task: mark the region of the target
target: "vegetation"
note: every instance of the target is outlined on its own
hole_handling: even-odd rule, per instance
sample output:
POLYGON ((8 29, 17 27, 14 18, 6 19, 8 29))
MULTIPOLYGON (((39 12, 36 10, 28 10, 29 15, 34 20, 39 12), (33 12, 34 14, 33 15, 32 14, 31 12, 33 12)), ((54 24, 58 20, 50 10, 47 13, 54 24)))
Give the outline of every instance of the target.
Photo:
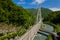
POLYGON ((44 21, 48 21, 53 23, 56 24, 60 24, 60 11, 55 11, 57 12, 53 12, 47 15, 49 16, 45 17, 44 21))
POLYGON ((50 34, 48 37, 48 40, 52 40, 52 38, 50 34))
MULTIPOLYGON (((52 23, 46 23, 52 25, 54 27, 54 32, 58 33, 57 32, 60 32, 60 25, 57 24, 57 25, 52 23)), ((48 36, 48 40, 52 40, 52 37, 51 34, 48 36)), ((60 39, 57 39, 60 40, 60 39)), ((59 38, 60 38, 60 37, 59 38)))
MULTIPOLYGON (((44 8, 42 6, 41 10, 42 16, 43 18, 48 15, 48 14, 52 12, 50 9, 44 8)), ((36 14, 38 10, 39 9, 32 8, 27 10, 29 10, 29 11, 36 15, 36 14)))
POLYGON ((7 37, 7 39, 14 38, 18 35, 19 36, 23 35, 26 31, 27 30, 23 28, 19 30, 19 31, 11 33, 5 35, 0 37, 0 40, 5 40, 7 37))
POLYGON ((44 30, 45 28, 45 24, 41 24, 43 25, 39 28, 42 29, 44 30))
MULTIPOLYGON (((46 22, 50 22, 48 24, 52 25, 54 28, 55 29, 54 32, 60 32, 60 11, 57 11, 53 12, 49 14, 47 14, 49 15, 45 17, 43 21, 46 22)), ((49 40, 51 39, 51 36, 49 36, 49 40)))
POLYGON ((0 37, 0 40, 3 40, 7 38, 12 38, 13 36, 13 38, 18 35, 20 36, 26 32, 29 27, 35 23, 35 15, 30 12, 22 7, 23 6, 18 6, 11 1, 13 0, 0 0, 0 23, 7 24, 7 25, 11 25, 11 24, 15 26, 16 24, 16 27, 22 28, 16 32, 10 33, 5 35, 1 34, 4 35, 0 37))
POLYGON ((13 0, 0 0, 0 23, 11 24, 19 26, 25 26, 23 27, 27 29, 29 26, 30 26, 34 24, 35 20, 35 16, 27 10, 20 6, 15 5, 12 1, 13 0))
POLYGON ((58 32, 60 31, 60 11, 54 11, 56 12, 51 12, 53 13, 48 14, 48 16, 44 18, 45 23, 46 22, 50 22, 51 26, 52 25, 54 25, 55 31, 58 32), (51 23, 52 23, 53 24, 51 24, 51 23))

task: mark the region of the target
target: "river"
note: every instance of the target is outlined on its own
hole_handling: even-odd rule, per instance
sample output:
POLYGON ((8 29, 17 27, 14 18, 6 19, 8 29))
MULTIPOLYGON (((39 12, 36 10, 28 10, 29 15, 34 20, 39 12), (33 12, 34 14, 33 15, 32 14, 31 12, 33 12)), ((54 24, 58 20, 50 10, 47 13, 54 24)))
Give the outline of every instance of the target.
MULTIPOLYGON (((42 33, 37 33, 34 38, 34 40, 47 40, 49 33, 41 32, 42 33)), ((55 29, 53 27, 47 24, 45 24, 45 28, 44 29, 50 32, 51 32, 55 29)))

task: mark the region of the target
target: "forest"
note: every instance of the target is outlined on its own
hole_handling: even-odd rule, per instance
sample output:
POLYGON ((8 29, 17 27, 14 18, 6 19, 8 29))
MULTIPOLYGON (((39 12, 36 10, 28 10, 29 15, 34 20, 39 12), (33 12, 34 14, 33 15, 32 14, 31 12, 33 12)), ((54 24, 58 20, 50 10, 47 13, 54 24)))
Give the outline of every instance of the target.
MULTIPOLYGON (((54 31, 53 32, 59 33, 60 32, 60 11, 55 11, 51 13, 50 13, 45 17, 43 21, 46 23, 47 23, 53 26, 54 27, 54 31)), ((49 40, 52 40, 51 35, 49 36, 49 40)), ((58 40, 60 40, 60 37, 58 37, 58 40)), ((60 34, 59 34, 59 35, 60 35, 60 34)))
POLYGON ((5 40, 7 37, 8 39, 16 37, 18 34, 20 36, 24 34, 30 27, 31 26, 34 24, 35 24, 36 19, 35 21, 36 16, 26 9, 21 6, 17 6, 13 1, 14 0, 0 0, 0 30, 2 30, 0 34, 0 40, 5 40), (2 24, 2 25, 1 26, 1 24, 2 24), (14 26, 11 26, 12 25, 14 26), (14 30, 14 28, 15 28, 15 29, 14 30), (3 31, 4 31, 4 32, 3 33, 3 31), (7 31, 7 32, 6 33, 6 31, 7 31))
POLYGON ((4 23, 10 25, 8 24, 12 24, 18 26, 25 26, 23 27, 28 28, 28 26, 30 26, 34 24, 35 20, 35 16, 27 10, 22 7, 23 6, 18 6, 11 1, 13 0, 0 0, 0 23, 4 23))
MULTIPOLYGON (((1 36, 1 34, 0 35, 1 37, 0 37, 1 40, 7 39, 6 38, 14 38, 15 36, 19 35, 19 36, 23 35, 30 27, 31 26, 36 23, 36 13, 37 13, 37 9, 26 9, 21 6, 18 6, 15 3, 14 4, 12 0, 0 0, 0 27, 3 27, 1 25, 2 22, 3 24, 7 24, 8 26, 7 28, 9 29, 8 27, 9 27, 9 25, 11 25, 11 24, 14 25, 12 27, 14 26, 15 27, 16 26, 16 28, 19 27, 20 29, 15 32, 13 32, 11 35, 10 32, 7 32, 8 34, 4 35, 4 33, 2 34, 3 36, 1 36), (20 27, 21 27, 21 28, 20 27)), ((60 31, 60 11, 52 11, 46 8, 42 8, 41 12, 42 11, 42 17, 43 17, 43 21, 44 23, 49 23, 49 24, 52 24, 55 29, 54 32, 59 32, 60 31)), ((4 26, 4 25, 3 26, 4 26)), ((8 31, 9 31, 9 30, 8 31)))

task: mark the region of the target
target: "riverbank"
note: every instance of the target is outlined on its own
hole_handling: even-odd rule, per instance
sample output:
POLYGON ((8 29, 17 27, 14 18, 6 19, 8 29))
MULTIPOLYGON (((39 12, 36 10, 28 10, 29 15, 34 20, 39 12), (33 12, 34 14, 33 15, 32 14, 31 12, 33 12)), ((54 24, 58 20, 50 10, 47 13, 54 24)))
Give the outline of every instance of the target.
MULTIPOLYGON (((60 32, 60 25, 59 24, 55 24, 48 22, 43 22, 45 23, 53 26, 54 27, 54 31, 52 32, 60 32)), ((51 33, 48 37, 48 40, 52 40, 51 33)))
MULTIPOLYGON (((49 35, 50 34, 42 31, 40 32, 38 32, 35 37, 34 40, 46 40, 48 37, 49 35)), ((54 29, 51 25, 45 24, 43 25, 46 25, 42 27, 42 29, 48 31, 48 32, 52 32, 54 29)))

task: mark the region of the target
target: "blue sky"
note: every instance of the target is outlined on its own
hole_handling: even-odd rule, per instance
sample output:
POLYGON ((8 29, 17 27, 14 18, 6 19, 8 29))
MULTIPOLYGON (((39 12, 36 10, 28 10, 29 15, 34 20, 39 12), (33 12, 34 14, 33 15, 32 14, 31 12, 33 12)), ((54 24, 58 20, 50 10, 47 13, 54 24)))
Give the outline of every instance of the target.
POLYGON ((47 8, 48 8, 54 11, 59 10, 60 10, 60 0, 13 0, 13 2, 19 6, 23 6, 25 8, 37 8, 39 3, 40 4, 41 4, 42 7, 47 8))

